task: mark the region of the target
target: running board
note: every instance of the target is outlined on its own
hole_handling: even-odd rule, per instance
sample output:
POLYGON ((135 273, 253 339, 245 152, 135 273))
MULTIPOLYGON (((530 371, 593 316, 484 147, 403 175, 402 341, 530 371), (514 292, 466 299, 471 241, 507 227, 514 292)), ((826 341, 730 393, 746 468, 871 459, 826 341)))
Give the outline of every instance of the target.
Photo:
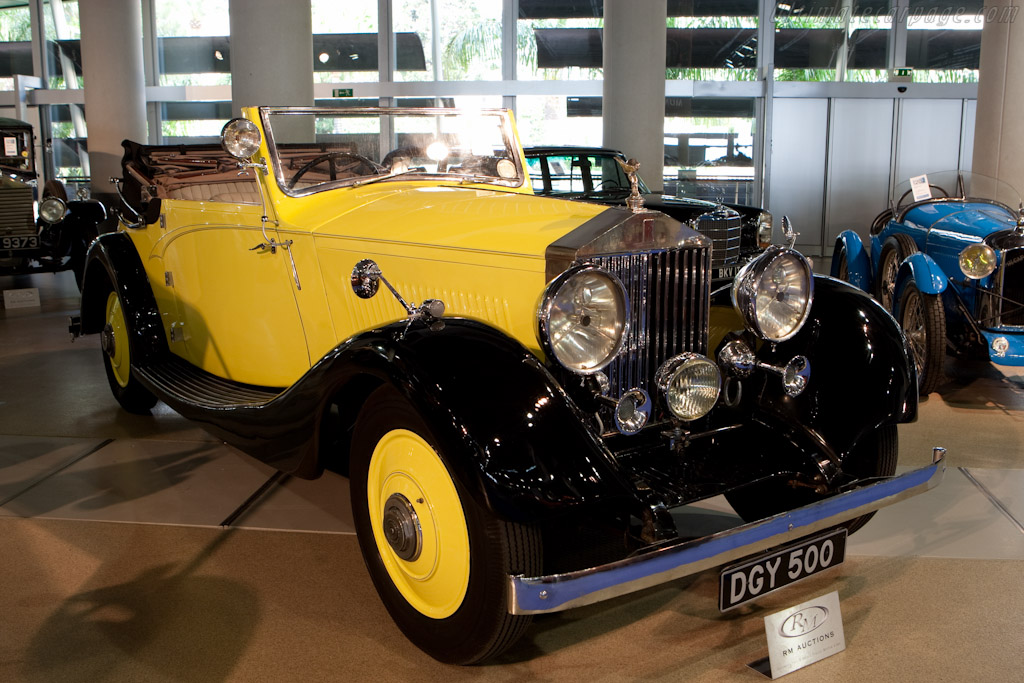
POLYGON ((245 384, 215 376, 170 353, 166 360, 143 367, 133 367, 142 383, 165 401, 169 398, 185 404, 208 409, 222 409, 260 406, 269 402, 281 393, 282 389, 245 384))

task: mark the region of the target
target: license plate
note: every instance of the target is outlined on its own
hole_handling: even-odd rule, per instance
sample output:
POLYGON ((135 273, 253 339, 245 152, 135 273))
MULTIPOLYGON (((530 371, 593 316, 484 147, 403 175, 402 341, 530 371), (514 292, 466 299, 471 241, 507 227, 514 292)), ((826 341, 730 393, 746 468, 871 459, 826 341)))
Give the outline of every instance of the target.
POLYGON ((7 250, 38 249, 38 236, 32 235, 30 236, 6 236, 0 237, 0 249, 7 250))
POLYGON ((844 561, 847 530, 841 527, 812 538, 800 540, 779 550, 771 551, 755 558, 744 560, 721 571, 719 604, 720 610, 724 612, 827 569, 837 566, 844 561))

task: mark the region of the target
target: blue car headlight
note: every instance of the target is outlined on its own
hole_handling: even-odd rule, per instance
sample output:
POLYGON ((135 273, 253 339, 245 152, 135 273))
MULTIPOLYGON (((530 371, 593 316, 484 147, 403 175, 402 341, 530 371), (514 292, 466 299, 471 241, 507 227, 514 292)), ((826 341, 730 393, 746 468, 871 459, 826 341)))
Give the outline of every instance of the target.
POLYGON ((966 277, 977 280, 989 276, 995 269, 997 265, 997 254, 993 248, 983 243, 975 243, 964 248, 959 255, 959 267, 966 277))

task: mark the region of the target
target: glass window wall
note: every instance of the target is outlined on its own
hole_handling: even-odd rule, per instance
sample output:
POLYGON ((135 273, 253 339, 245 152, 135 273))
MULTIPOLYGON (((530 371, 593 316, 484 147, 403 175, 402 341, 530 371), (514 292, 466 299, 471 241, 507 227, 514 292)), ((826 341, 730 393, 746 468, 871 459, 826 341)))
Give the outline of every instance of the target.
POLYGON ((502 0, 393 0, 393 21, 396 61, 394 79, 398 81, 465 81, 502 80, 502 0))
POLYGON ((977 82, 980 68, 981 34, 985 21, 1012 21, 1020 7, 984 7, 980 0, 953 4, 922 0, 911 0, 907 21, 907 46, 906 65, 914 69, 913 81, 925 83, 956 83, 977 82))
POLYGON ((755 202, 755 180, 756 100, 749 98, 667 98, 666 103, 664 193, 732 203, 751 204, 755 202))
POLYGON ((888 77, 888 55, 889 37, 893 24, 893 14, 888 0, 809 0, 775 5, 775 79, 782 81, 886 81, 888 77))
POLYGON ((758 8, 758 0, 733 0, 729 2, 712 2, 708 0, 696 0, 692 2, 669 2, 669 15, 667 23, 666 78, 670 80, 756 80, 758 8))
MULTIPOLYGON (((47 0, 43 3, 48 81, 50 89, 78 90, 84 87, 81 62, 79 7, 77 0, 47 0)), ((89 175, 89 164, 86 148, 87 130, 83 106, 77 104, 48 106, 50 125, 50 150, 53 166, 52 173, 67 184, 76 185, 89 175)))
POLYGON ((350 0, 340 3, 335 0, 311 0, 314 50, 314 83, 378 82, 378 9, 377 0, 350 0))
POLYGON ((602 49, 603 3, 580 3, 569 0, 520 0, 517 27, 517 76, 519 80, 593 80, 603 78, 602 49))
POLYGON ((230 84, 229 38, 230 28, 228 0, 154 0, 154 9, 158 50, 159 85, 182 85, 205 86, 230 84))
POLYGON ((522 95, 517 97, 517 125, 523 146, 566 145, 601 146, 603 136, 600 97, 522 95))
POLYGON ((32 36, 29 9, 25 7, 9 7, 0 9, 0 90, 10 91, 14 89, 14 74, 33 74, 32 51, 32 36))

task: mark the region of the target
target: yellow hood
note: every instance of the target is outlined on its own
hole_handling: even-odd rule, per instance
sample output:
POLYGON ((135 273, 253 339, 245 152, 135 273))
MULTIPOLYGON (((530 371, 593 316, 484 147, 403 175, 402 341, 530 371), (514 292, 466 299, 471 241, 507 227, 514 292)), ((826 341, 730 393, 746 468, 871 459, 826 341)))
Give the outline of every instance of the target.
POLYGON ((327 192, 283 202, 281 219, 287 224, 311 230, 316 236, 371 240, 406 246, 442 247, 450 249, 543 258, 547 247, 585 222, 604 211, 607 207, 509 192, 453 186, 428 186, 410 183, 382 183, 349 190, 327 192))

